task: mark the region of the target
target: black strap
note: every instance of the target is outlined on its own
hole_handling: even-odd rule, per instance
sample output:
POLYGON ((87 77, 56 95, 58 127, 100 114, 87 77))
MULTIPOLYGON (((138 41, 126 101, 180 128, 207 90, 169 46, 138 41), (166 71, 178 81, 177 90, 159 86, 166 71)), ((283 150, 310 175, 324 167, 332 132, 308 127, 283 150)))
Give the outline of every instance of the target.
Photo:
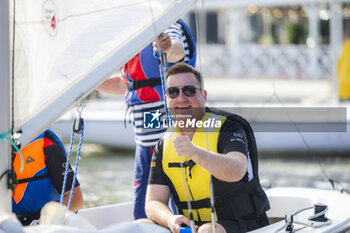
POLYGON ((0 182, 1 180, 6 174, 10 174, 11 172, 11 170, 7 170, 3 172, 0 176, 0 182))
MULTIPOLYGON (((209 208, 211 207, 210 198, 204 198, 206 199, 202 199, 197 201, 191 201, 191 207, 194 209, 209 208)), ((188 209, 188 206, 186 201, 185 201, 178 203, 178 207, 182 209, 188 209)))
POLYGON ((24 183, 31 182, 47 178, 49 177, 48 173, 47 173, 43 175, 42 175, 29 178, 21 179, 17 180, 16 184, 20 184, 24 183))
POLYGON ((128 91, 135 90, 136 90, 143 87, 153 87, 159 85, 161 85, 161 78, 148 78, 150 79, 138 80, 130 82, 127 83, 127 87, 128 91))
MULTIPOLYGON (((195 164, 196 163, 192 160, 188 160, 183 163, 183 167, 185 167, 190 166, 190 170, 195 164)), ((174 162, 172 163, 168 163, 169 168, 172 167, 181 167, 180 163, 176 163, 174 162)))
MULTIPOLYGON (((189 177, 192 178, 192 176, 191 171, 195 164, 196 166, 196 163, 192 160, 187 160, 189 161, 185 161, 183 164, 184 169, 185 168, 189 166, 189 177)), ((176 167, 180 168, 181 167, 180 163, 168 163, 168 167, 170 168, 172 167, 176 167)))

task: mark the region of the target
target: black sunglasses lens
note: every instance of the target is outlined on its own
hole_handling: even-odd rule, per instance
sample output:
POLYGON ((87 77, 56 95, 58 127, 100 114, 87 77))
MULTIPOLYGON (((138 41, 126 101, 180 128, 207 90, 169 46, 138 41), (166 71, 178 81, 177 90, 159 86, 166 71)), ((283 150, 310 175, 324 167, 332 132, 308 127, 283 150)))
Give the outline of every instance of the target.
POLYGON ((182 89, 184 95, 188 97, 193 97, 196 93, 196 87, 192 86, 184 86, 182 89))
POLYGON ((170 98, 175 98, 179 95, 180 89, 177 87, 171 87, 167 89, 167 93, 170 98))

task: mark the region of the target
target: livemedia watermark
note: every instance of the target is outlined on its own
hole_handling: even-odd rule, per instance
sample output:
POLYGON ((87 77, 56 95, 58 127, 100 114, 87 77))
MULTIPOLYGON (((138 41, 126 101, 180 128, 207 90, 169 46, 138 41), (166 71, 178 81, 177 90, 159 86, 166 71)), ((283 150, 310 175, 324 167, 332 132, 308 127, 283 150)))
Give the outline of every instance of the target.
MULTIPOLYGON (((217 109, 233 114, 241 116, 249 122, 254 132, 332 132, 346 132, 347 128, 347 111, 346 107, 258 107, 220 108, 217 109)), ((144 112, 143 130, 160 129, 165 128, 168 130, 172 130, 177 127, 180 128, 192 130, 194 128, 221 128, 224 123, 217 118, 219 117, 210 117, 205 120, 199 120, 195 118, 190 114, 181 114, 167 115, 159 111, 144 112)), ((169 112, 174 112, 171 108, 169 112)))

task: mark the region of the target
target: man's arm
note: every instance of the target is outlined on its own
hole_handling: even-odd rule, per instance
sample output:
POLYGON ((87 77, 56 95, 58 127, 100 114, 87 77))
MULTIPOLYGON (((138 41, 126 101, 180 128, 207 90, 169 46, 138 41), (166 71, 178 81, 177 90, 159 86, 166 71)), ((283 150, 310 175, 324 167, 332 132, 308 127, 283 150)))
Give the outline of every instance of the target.
POLYGON ((112 77, 103 82, 101 85, 96 88, 96 90, 110 94, 117 94, 117 95, 121 94, 125 94, 127 90, 126 85, 123 80, 119 77, 112 77))
POLYGON ((241 180, 245 174, 247 170, 247 163, 248 165, 247 157, 243 153, 234 151, 224 154, 211 152, 197 146, 192 143, 188 136, 184 135, 183 136, 179 136, 173 139, 174 147, 179 156, 184 156, 191 159, 205 169, 209 171, 209 166, 212 175, 221 180, 227 182, 235 182, 241 180), (210 161, 209 165, 208 157, 210 161))
POLYGON ((190 226, 190 220, 185 217, 186 216, 180 215, 174 215, 168 206, 169 199, 170 195, 170 190, 168 186, 164 185, 158 185, 154 184, 152 185, 148 185, 147 189, 146 200, 145 208, 148 219, 150 219, 160 225, 170 229, 174 233, 178 233, 182 224, 186 224, 186 225, 190 226))
MULTIPOLYGON (((48 143, 48 146, 44 147, 44 152, 46 156, 45 162, 48 170, 48 173, 52 180, 52 182, 56 189, 59 194, 62 192, 63 182, 64 178, 67 159, 64 152, 62 147, 58 145, 55 141, 50 135, 46 135, 46 142, 50 141, 52 144, 48 143)), ((71 206, 70 210, 74 212, 80 209, 83 205, 83 197, 79 182, 76 179, 75 187, 72 199, 71 206)), ((69 165, 67 181, 64 196, 63 204, 67 206, 68 205, 69 197, 71 190, 71 185, 73 180, 74 174, 70 165, 69 165)))
POLYGON ((167 221, 169 217, 173 215, 167 204, 169 200, 170 195, 170 191, 168 187, 169 186, 163 185, 149 184, 147 188, 146 199, 145 207, 146 213, 148 218, 165 227, 169 227, 167 221))
MULTIPOLYGON (((76 186, 74 189, 73 195, 70 208, 70 211, 75 212, 82 208, 83 206, 83 197, 82 192, 80 186, 76 186)), ((69 190, 64 193, 63 205, 68 206, 69 199, 71 191, 72 190, 69 190)))
POLYGON ((181 224, 185 224, 190 226, 190 220, 182 215, 174 215, 168 206, 169 199, 171 192, 166 180, 162 166, 163 143, 163 139, 160 139, 154 149, 154 153, 152 157, 151 170, 150 169, 149 183, 147 189, 145 208, 148 219, 152 220, 158 224, 168 228, 174 233, 178 233, 180 228, 181 224))

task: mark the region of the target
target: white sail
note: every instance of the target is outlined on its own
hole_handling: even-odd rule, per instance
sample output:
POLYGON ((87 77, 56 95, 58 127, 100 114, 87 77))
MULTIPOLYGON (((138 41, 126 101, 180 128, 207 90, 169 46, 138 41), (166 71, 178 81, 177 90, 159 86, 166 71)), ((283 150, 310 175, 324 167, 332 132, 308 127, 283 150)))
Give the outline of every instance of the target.
POLYGON ((15 107, 14 114, 16 130, 22 129, 23 134, 20 140, 25 143, 33 137, 50 123, 64 113, 64 111, 90 92, 100 83, 114 72, 151 41, 162 31, 189 9, 195 1, 155 0, 98 0, 62 0, 58 1, 48 0, 17 0, 12 6, 11 14, 15 13, 15 61, 15 107))
MULTIPOLYGON (((13 118, 15 131, 21 130, 22 134, 19 140, 24 145, 81 99, 88 94, 155 38, 161 32, 189 10, 197 0, 189 0, 183 1, 173 0, 81 0, 5 0, 0 2, 1 15, 0 34, 1 39, 0 43, 1 79, 6 79, 1 82, 0 90, 1 102, 0 134, 4 134, 10 130, 10 122, 13 118), (10 86, 12 77, 10 69, 13 60, 14 85, 13 98, 14 106, 12 113, 10 86), (13 55, 9 52, 13 47, 13 55)), ((9 143, 1 139, 0 144, 0 175, 9 168, 9 143)), ((1 179, 1 193, 0 209, 10 210, 10 193, 6 187, 6 179, 1 179)))

